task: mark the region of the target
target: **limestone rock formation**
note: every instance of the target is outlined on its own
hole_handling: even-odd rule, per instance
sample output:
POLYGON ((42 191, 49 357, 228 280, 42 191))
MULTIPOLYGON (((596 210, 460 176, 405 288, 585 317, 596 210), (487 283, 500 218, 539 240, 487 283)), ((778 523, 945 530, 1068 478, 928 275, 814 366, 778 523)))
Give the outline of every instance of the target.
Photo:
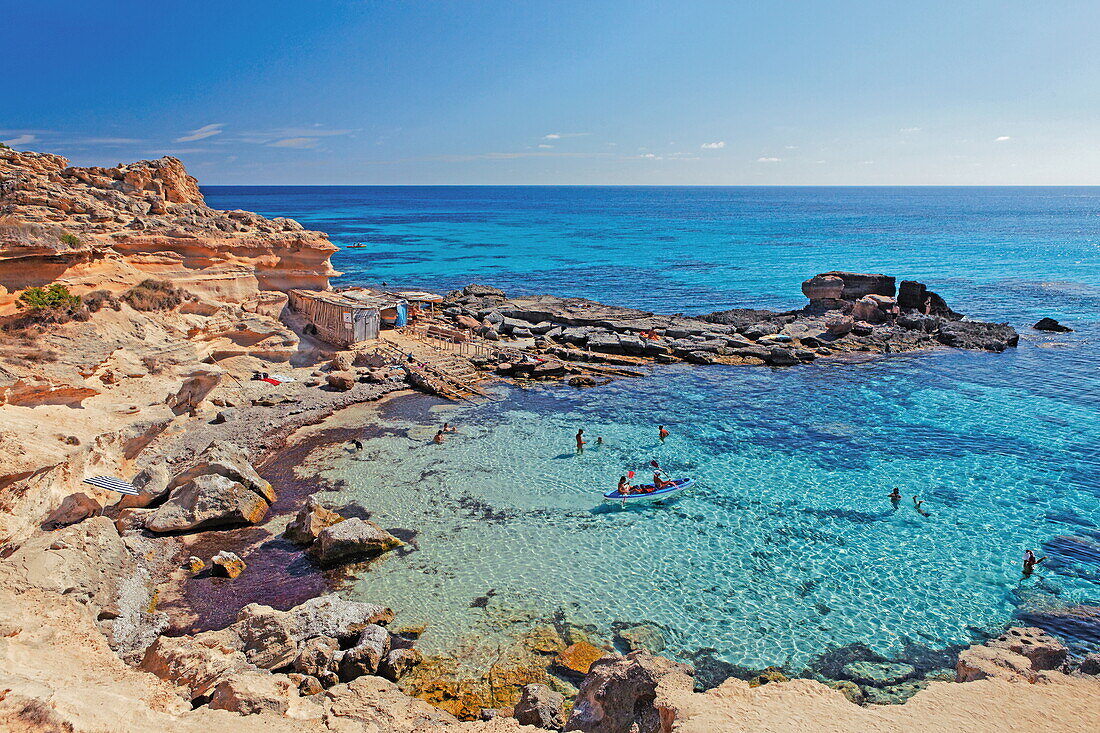
POLYGON ((168 280, 192 292, 241 303, 259 290, 285 290, 293 287, 324 288, 333 272, 328 260, 336 248, 323 233, 305 231, 298 223, 284 218, 269 219, 244 211, 217 211, 207 207, 195 179, 188 175, 179 159, 168 157, 107 168, 70 166, 65 158, 57 155, 0 149, 0 281, 10 292, 49 281, 80 283, 95 273, 113 272, 135 282, 150 276, 168 280))
POLYGON ((223 550, 212 557, 211 562, 212 570, 231 579, 238 577, 246 568, 245 564, 239 556, 232 552, 223 550))
POLYGON ((257 523, 264 517, 269 507, 265 499, 238 482, 217 474, 211 474, 198 477, 174 489, 170 498, 146 522, 146 528, 154 532, 174 532, 215 527, 257 523))

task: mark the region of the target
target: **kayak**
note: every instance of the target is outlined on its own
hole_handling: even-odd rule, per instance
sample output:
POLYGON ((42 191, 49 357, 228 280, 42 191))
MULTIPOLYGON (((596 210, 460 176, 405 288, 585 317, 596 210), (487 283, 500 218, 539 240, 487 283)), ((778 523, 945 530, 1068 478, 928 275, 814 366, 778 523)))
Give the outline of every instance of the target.
POLYGON ((694 484, 694 480, 689 477, 672 480, 672 485, 659 489, 648 491, 653 488, 654 484, 642 484, 634 490, 637 492, 639 488, 647 490, 645 493, 632 493, 624 495, 619 493, 617 489, 604 494, 605 499, 626 500, 651 499, 657 497, 667 496, 680 490, 689 488, 694 484))

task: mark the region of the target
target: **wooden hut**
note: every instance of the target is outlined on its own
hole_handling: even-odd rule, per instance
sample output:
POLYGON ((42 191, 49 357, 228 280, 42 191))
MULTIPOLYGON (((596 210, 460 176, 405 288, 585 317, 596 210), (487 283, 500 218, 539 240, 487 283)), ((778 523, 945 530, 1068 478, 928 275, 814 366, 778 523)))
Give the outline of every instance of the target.
POLYGON ((290 307, 305 316, 314 328, 317 336, 323 340, 338 346, 350 346, 357 343, 378 338, 379 331, 384 324, 392 327, 404 325, 407 314, 407 303, 394 296, 362 288, 337 291, 320 291, 295 289, 290 291, 290 307))

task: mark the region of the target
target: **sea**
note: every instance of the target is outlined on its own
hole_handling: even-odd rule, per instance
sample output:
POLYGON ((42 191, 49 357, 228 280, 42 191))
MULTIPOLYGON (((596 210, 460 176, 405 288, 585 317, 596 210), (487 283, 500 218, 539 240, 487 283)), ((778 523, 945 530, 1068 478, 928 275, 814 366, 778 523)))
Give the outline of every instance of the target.
POLYGON ((428 398, 398 402, 383 413, 386 430, 357 453, 335 445, 311 458, 319 474, 342 489, 327 502, 354 506, 410 542, 360 573, 344 593, 395 607, 403 624, 426 625, 421 650, 484 659, 535 624, 564 623, 608 641, 621 629, 645 623, 662 631, 667 655, 720 671, 757 670, 773 664, 794 673, 858 656, 944 667, 961 646, 993 636, 1009 624, 1046 622, 1078 653, 1100 650, 1100 623, 1064 609, 1100 605, 1100 188, 498 187, 452 187, 204 187, 209 205, 294 218, 337 243, 335 284, 380 284, 445 292, 472 282, 496 285, 511 294, 554 293, 666 313, 698 314, 736 307, 787 309, 804 305, 800 282, 826 270, 874 272, 923 281, 958 311, 977 319, 1011 323, 1021 334, 1019 347, 1000 354, 943 349, 850 363, 823 362, 788 368, 668 365, 591 390, 556 384, 494 388, 492 401, 449 406, 428 398), (682 496, 660 504, 624 507, 601 498, 629 469, 643 473, 651 460, 697 484, 682 496), (1072 333, 1040 333, 1029 326, 1048 315, 1074 328, 1072 333), (1028 548, 1047 558, 1029 578, 1020 569, 1028 548), (429 440, 445 419, 460 430, 442 446, 429 440), (582 427, 591 442, 581 455, 574 450, 574 434, 582 427), (887 495, 895 486, 904 498, 894 504, 887 495), (672 433, 659 441, 659 423, 672 433))

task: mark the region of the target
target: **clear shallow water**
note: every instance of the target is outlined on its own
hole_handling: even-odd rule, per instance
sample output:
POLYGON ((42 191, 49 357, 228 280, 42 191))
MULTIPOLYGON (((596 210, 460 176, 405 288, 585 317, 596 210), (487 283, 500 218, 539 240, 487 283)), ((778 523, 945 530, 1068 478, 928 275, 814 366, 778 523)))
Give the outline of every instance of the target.
POLYGON ((702 312, 733 306, 797 307, 801 279, 828 268, 877 271, 924 280, 963 313, 1013 323, 1025 336, 1020 348, 1001 355, 948 352, 897 357, 856 365, 815 365, 790 369, 670 367, 592 391, 546 386, 507 392, 508 400, 437 415, 409 413, 392 417, 408 434, 372 440, 360 461, 339 450, 317 457, 349 487, 338 498, 360 504, 382 525, 416 530, 413 552, 387 557, 358 579, 354 593, 398 605, 403 620, 430 624, 421 644, 428 652, 455 650, 473 638, 482 646, 555 612, 609 634, 614 624, 652 621, 665 628, 673 651, 684 656, 708 647, 723 661, 747 667, 786 664, 796 670, 817 654, 861 641, 887 657, 968 642, 1007 623, 1022 604, 1100 600, 1100 324, 1100 189, 752 189, 432 188, 207 189, 210 205, 291 216, 343 243, 366 241, 370 249, 344 250, 334 258, 348 281, 380 281, 443 289, 480 279, 516 292, 555 292, 668 311, 702 312), (661 507, 619 509, 597 499, 628 468, 642 469, 651 457, 701 481, 689 495, 661 507), (1030 545, 1052 557, 1031 580, 1019 577, 1020 554, 1030 545), (1042 335, 1025 328, 1045 314, 1073 323, 1076 334, 1042 335), (427 443, 440 421, 453 418, 463 432, 442 447, 427 443), (608 444, 574 456, 572 437, 579 426, 608 444), (884 494, 896 484, 906 496, 895 511, 884 494), (659 421, 674 430, 666 445, 655 440, 659 421), (909 496, 924 497, 930 517, 917 515, 909 496))

